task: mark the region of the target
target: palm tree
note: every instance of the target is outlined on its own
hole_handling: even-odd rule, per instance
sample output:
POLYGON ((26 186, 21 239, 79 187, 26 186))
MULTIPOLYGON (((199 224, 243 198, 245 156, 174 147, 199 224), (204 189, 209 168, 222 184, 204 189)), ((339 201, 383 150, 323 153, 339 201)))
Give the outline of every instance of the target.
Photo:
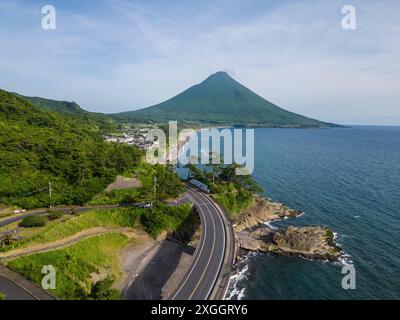
POLYGON ((209 165, 212 169, 212 181, 214 185, 215 183, 215 178, 216 172, 223 162, 224 160, 222 155, 218 153, 214 152, 210 152, 209 155, 209 165))
POLYGON ((222 174, 224 177, 226 182, 231 183, 236 173, 236 169, 241 167, 240 165, 234 162, 235 163, 230 164, 226 166, 222 169, 222 174))

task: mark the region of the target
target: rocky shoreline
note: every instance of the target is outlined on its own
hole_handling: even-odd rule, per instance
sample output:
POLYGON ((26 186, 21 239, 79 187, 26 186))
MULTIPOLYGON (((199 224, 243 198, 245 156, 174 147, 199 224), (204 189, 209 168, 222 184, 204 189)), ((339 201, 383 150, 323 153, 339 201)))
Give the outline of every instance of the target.
POLYGON ((341 248, 336 245, 334 239, 334 234, 330 229, 320 226, 297 227, 291 226, 281 230, 273 230, 266 226, 267 223, 287 218, 294 218, 303 214, 303 212, 291 209, 281 203, 273 202, 269 199, 256 196, 253 206, 245 210, 236 216, 233 220, 236 239, 239 247, 246 252, 250 251, 257 252, 272 253, 280 255, 293 256, 300 256, 311 259, 337 261, 341 256, 341 248))

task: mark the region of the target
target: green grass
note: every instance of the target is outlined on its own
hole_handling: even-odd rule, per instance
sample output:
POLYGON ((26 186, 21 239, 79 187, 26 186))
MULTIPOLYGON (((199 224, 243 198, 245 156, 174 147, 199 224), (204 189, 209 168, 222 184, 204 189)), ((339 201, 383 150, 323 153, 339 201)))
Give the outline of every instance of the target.
POLYGON ((76 244, 69 247, 54 251, 36 254, 15 259, 9 262, 8 266, 12 269, 40 285, 43 277, 41 271, 44 265, 53 265, 56 270, 56 288, 48 290, 57 297, 61 299, 73 300, 78 299, 86 299, 90 291, 93 284, 91 277, 91 273, 98 273, 110 275, 118 278, 122 276, 119 266, 118 251, 123 247, 127 245, 129 241, 125 235, 118 233, 111 233, 83 240, 76 244))
POLYGON ((6 251, 33 245, 52 242, 58 240, 72 236, 84 230, 97 227, 112 227, 116 228, 121 227, 131 227, 133 228, 141 226, 139 220, 144 210, 140 208, 118 208, 120 209, 102 210, 95 210, 87 212, 75 217, 71 218, 66 221, 51 225, 40 233, 30 238, 11 244, 1 250, 6 251))
MULTIPOLYGON (((21 228, 19 232, 18 231, 18 236, 19 236, 25 239, 30 238, 32 238, 44 232, 53 226, 59 223, 61 221, 59 220, 50 220, 52 221, 48 221, 46 225, 42 227, 28 228, 21 228)), ((17 222, 12 223, 0 228, 0 232, 13 230, 17 228, 19 224, 18 220, 17 222)), ((62 218, 64 219, 68 219, 69 215, 62 218)))
POLYGON ((190 223, 193 213, 191 207, 186 204, 179 206, 170 207, 160 203, 150 210, 143 208, 122 208, 106 210, 93 210, 71 218, 65 221, 56 223, 51 223, 48 227, 44 227, 40 233, 36 233, 31 237, 4 247, 0 249, 2 251, 7 251, 40 244, 53 242, 65 238, 72 236, 84 230, 99 227, 117 228, 121 227, 138 228, 142 228, 152 236, 157 237, 161 232, 165 231, 169 232, 183 227, 185 223, 190 223))
POLYGON ((151 192, 146 191, 150 189, 142 188, 129 189, 119 190, 114 190, 110 192, 104 191, 94 197, 88 204, 93 206, 100 205, 105 205, 124 204, 144 202, 150 202, 152 199, 151 192))

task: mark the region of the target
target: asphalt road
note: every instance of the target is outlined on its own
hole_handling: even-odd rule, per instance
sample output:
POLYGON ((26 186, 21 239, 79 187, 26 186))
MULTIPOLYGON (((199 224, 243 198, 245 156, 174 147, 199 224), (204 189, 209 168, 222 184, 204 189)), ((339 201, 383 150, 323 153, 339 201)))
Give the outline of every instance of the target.
POLYGON ((31 293, 19 285, 4 276, 0 273, 0 291, 6 293, 7 295, 7 300, 38 300, 38 298, 36 297, 31 293))
MULTIPOLYGON (((227 235, 227 228, 225 220, 222 217, 223 213, 216 207, 210 199, 200 192, 194 189, 189 188, 185 197, 189 199, 196 207, 199 213, 201 221, 202 229, 201 239, 194 255, 194 261, 178 288, 170 298, 173 300, 205 300, 209 299, 212 292, 221 273, 222 266, 227 257, 227 253, 232 250, 230 241, 227 241, 231 235, 227 235)), ((39 299, 22 286, 17 284, 5 277, 0 272, 0 290, 7 293, 9 299, 16 299, 20 300, 31 299, 39 299)), ((27 216, 47 214, 47 210, 36 210, 14 217, 9 218, 0 222, 1 227, 20 220, 27 216)), ((112 206, 80 207, 75 209, 80 212, 95 209, 102 209, 118 207, 118 205, 112 206)), ((171 205, 180 204, 188 200, 184 198, 171 205)), ((69 211, 71 208, 56 208, 56 210, 69 211)))
POLYGON ((174 293, 170 298, 173 300, 208 300, 215 285, 223 264, 225 256, 227 243, 226 238, 226 230, 224 222, 219 211, 212 201, 203 194, 193 189, 189 189, 187 195, 197 208, 201 219, 202 231, 200 242, 194 256, 194 261, 178 289, 174 293))

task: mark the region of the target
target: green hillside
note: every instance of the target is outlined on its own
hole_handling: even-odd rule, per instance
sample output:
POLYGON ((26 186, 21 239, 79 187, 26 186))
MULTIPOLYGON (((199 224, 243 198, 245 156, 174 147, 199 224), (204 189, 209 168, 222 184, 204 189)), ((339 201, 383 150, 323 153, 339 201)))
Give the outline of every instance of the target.
POLYGON ((182 122, 205 123, 215 125, 230 125, 256 127, 280 127, 284 126, 297 127, 317 127, 332 126, 332 124, 325 123, 290 112, 283 109, 266 100, 242 85, 233 79, 225 72, 217 72, 209 77, 203 82, 188 89, 175 97, 157 105, 147 108, 135 111, 121 113, 113 115, 118 119, 134 121, 145 121, 164 122, 170 120, 175 120, 182 122))
POLYGON ((22 97, 0 89, 0 203, 7 204, 14 204, 27 208, 40 207, 59 204, 81 204, 89 200, 96 194, 101 191, 114 179, 116 175, 132 168, 140 161, 141 153, 137 148, 130 146, 105 143, 102 138, 102 132, 97 124, 86 121, 80 117, 41 110, 22 97), (53 191, 50 199, 48 188, 50 180, 53 191))
POLYGON ((79 116, 80 121, 83 123, 88 123, 91 125, 96 125, 104 131, 113 131, 116 126, 115 121, 111 117, 104 114, 90 112, 83 109, 78 104, 74 102, 60 101, 38 97, 29 97, 14 93, 14 94, 19 96, 29 101, 41 110, 50 111, 56 112, 62 114, 79 116))
POLYGON ((54 111, 67 114, 80 115, 88 114, 91 113, 83 109, 77 104, 74 102, 60 101, 49 99, 38 97, 30 97, 17 94, 22 97, 29 101, 36 106, 43 110, 54 111))

